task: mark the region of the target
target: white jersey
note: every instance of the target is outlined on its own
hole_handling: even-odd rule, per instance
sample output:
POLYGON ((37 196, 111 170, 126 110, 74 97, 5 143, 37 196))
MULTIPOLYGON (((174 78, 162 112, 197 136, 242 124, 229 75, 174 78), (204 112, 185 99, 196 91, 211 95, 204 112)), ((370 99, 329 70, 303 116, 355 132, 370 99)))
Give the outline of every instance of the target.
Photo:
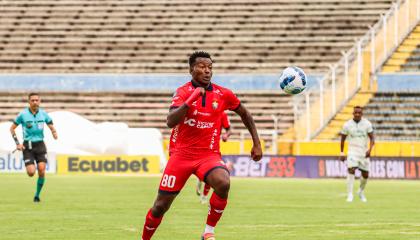
POLYGON ((347 155, 357 157, 365 157, 366 152, 368 149, 368 133, 373 133, 373 128, 371 122, 364 118, 362 118, 357 124, 353 119, 349 120, 344 124, 341 134, 347 135, 348 145, 348 151, 347 155))

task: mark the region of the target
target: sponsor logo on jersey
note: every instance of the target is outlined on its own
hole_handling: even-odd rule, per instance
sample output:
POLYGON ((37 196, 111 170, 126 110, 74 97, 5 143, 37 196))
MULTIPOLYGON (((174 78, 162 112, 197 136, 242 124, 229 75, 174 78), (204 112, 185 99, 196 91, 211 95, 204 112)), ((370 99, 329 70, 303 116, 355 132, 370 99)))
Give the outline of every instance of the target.
POLYGON ((215 89, 217 90, 214 90, 214 93, 219 95, 222 96, 223 96, 223 94, 219 89, 215 89))
POLYGON ((197 110, 196 109, 193 113, 193 115, 198 115, 207 116, 211 116, 211 114, 206 112, 201 112, 197 110))
POLYGON ((185 117, 184 124, 188 125, 192 127, 195 126, 196 122, 196 120, 191 118, 190 119, 186 118, 185 117))
POLYGON ((214 148, 215 140, 215 139, 219 134, 217 129, 214 129, 210 143, 209 148, 212 149, 214 148))
POLYGON ((213 128, 214 124, 214 122, 209 122, 199 121, 195 119, 191 118, 185 118, 183 123, 189 126, 194 127, 201 129, 213 128))
POLYGON ((172 136, 171 141, 175 143, 177 140, 179 129, 179 123, 174 129, 173 127, 173 132, 172 136))

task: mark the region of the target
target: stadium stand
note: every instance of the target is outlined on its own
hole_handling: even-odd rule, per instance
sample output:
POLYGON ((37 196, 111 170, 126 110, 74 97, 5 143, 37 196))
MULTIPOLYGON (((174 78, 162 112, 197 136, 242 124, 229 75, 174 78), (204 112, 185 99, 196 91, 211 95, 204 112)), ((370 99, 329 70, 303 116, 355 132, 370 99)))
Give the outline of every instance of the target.
POLYGON ((339 133, 342 128, 343 124, 348 120, 352 118, 352 114, 354 106, 364 106, 368 104, 373 95, 371 92, 360 92, 354 95, 350 101, 342 108, 316 137, 315 140, 322 140, 320 141, 336 139, 339 137, 339 133))
POLYGON ((218 0, 205 2, 194 0, 183 0, 161 1, 149 0, 137 1, 93 0, 89 1, 73 0, 42 0, 38 1, 23 0, 19 1, 0 1, 0 22, 0 71, 4 73, 46 72, 51 73, 164 73, 185 72, 187 55, 194 49, 203 49, 212 53, 217 62, 217 72, 275 73, 289 64, 297 64, 309 73, 322 73, 341 57, 341 51, 353 46, 355 39, 363 35, 371 24, 377 21, 380 15, 391 6, 392 0, 298 0, 294 1, 254 0, 218 0))
MULTIPOLYGON (((148 127, 159 128, 162 132, 165 138, 169 138, 170 130, 166 125, 166 117, 172 97, 172 93, 168 91, 155 92, 117 93, 114 92, 110 93, 105 92, 95 93, 59 92, 51 92, 41 93, 42 105, 48 112, 63 110, 70 111, 79 114, 92 121, 97 122, 107 121, 116 122, 125 122, 131 127, 148 127)), ((289 105, 290 97, 279 92, 270 92, 258 91, 248 92, 239 92, 238 95, 242 102, 252 113, 257 126, 261 130, 272 130, 277 128, 280 135, 293 124, 293 114, 291 106, 289 105), (278 126, 275 126, 274 118, 277 118, 278 126)), ((27 106, 27 102, 26 93, 19 92, 3 93, 0 93, 0 122, 5 121, 12 121, 23 107, 27 106)), ((231 111, 230 118, 233 130, 232 139, 239 139, 240 130, 245 130, 240 118, 231 111)))
POLYGON ((387 140, 396 140, 400 141, 409 140, 416 140, 420 139, 420 93, 376 93, 369 103, 365 106, 364 115, 370 120, 374 126, 376 135, 378 139, 387 140))
MULTIPOLYGON (((109 0, 74 1, 64 0, 60 1, 46 0, 35 1, 24 0, 20 1, 1 1, 0 16, 2 23, 0 27, 0 72, 7 73, 185 73, 187 65, 186 59, 192 50, 202 49, 211 52, 216 62, 216 71, 222 73, 277 73, 284 67, 295 64, 305 69, 308 74, 323 73, 342 56, 341 52, 353 46, 355 40, 365 33, 391 5, 392 0, 299 0, 295 1, 253 0, 217 0, 208 2, 179 0, 165 1, 144 0, 140 2, 132 0, 121 1, 109 0)), ((170 133, 164 123, 171 95, 170 90, 161 92, 89 93, 58 93, 50 92, 43 94, 43 106, 49 110, 70 110, 94 121, 125 121, 132 127, 156 127, 162 130, 166 139, 170 133)), ((238 95, 253 113, 258 128, 262 130, 277 130, 280 135, 292 126, 293 115, 290 98, 275 91, 242 91, 238 95)), ((26 102, 25 92, 0 93, 1 109, 0 121, 11 120, 26 102)), ((237 116, 232 114, 231 119, 236 139, 244 128, 237 116)))
POLYGON ((418 25, 403 42, 392 55, 388 61, 387 61, 382 70, 387 73, 390 72, 416 72, 420 71, 420 25, 418 25))
POLYGON ((339 139, 339 132, 342 127, 344 122, 352 118, 352 108, 357 105, 361 105, 364 106, 364 116, 371 121, 374 127, 376 138, 380 140, 407 141, 412 141, 420 139, 420 105, 418 104, 420 101, 420 93, 416 92, 408 93, 401 92, 397 93, 383 92, 373 94, 369 93, 360 94, 358 99, 353 99, 330 123, 327 127, 317 138, 317 140, 324 140, 339 139), (363 103, 368 99, 368 103, 363 103))

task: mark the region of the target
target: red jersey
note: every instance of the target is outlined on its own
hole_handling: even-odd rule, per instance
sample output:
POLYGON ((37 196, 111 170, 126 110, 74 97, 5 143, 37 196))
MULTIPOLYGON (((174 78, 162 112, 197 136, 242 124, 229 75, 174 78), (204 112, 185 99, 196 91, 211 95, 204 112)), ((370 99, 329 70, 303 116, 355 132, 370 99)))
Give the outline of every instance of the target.
MULTIPOLYGON (((200 155, 204 153, 220 153, 219 140, 220 142, 220 133, 222 125, 222 116, 225 110, 234 110, 238 108, 240 104, 239 99, 235 96, 231 90, 211 83, 207 88, 205 96, 200 96, 192 105, 189 109, 183 121, 173 128, 170 140, 169 150, 170 154, 179 153, 191 155, 200 155)), ((196 88, 192 82, 188 82, 176 90, 171 104, 171 108, 182 106, 196 88)))

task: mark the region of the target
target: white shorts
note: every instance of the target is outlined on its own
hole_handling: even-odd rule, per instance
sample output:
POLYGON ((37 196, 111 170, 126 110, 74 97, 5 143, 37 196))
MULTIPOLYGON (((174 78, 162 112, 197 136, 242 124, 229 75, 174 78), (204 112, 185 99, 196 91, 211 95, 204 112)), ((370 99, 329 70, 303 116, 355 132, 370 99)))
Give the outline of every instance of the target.
POLYGON ((369 171, 370 164, 370 160, 369 158, 352 156, 348 156, 347 159, 347 167, 350 168, 357 168, 364 171, 369 171))

